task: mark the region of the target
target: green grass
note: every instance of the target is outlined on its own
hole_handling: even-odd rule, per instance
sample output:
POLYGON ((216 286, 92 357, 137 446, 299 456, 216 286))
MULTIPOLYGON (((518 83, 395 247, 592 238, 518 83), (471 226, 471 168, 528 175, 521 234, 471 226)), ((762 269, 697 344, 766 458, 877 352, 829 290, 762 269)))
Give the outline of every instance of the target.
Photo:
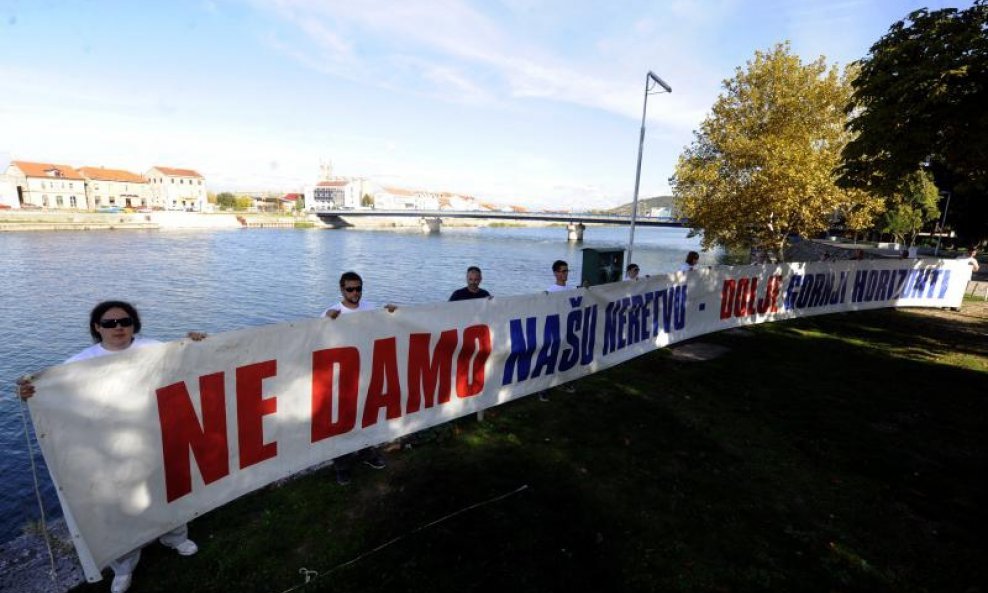
MULTIPOLYGON (((530 398, 489 410, 483 423, 467 417, 423 435, 412 448, 390 453, 386 471, 358 468, 349 487, 336 486, 331 469, 311 473, 288 484, 254 493, 191 523, 190 530, 202 551, 191 559, 180 558, 156 544, 146 548, 131 591, 282 591, 302 584, 301 567, 322 575, 298 590, 343 592, 584 591, 699 591, 900 592, 983 591, 988 580, 986 463, 988 459, 988 321, 967 324, 900 311, 875 311, 764 325, 746 331, 701 338, 731 348, 723 358, 699 363, 678 362, 665 349, 575 383, 576 394, 554 391, 548 404, 530 398), (476 503, 522 488, 528 488, 422 529, 427 524, 476 503), (339 566, 397 537, 395 542, 347 566, 339 566)), ((77 590, 106 590, 105 583, 77 590)))

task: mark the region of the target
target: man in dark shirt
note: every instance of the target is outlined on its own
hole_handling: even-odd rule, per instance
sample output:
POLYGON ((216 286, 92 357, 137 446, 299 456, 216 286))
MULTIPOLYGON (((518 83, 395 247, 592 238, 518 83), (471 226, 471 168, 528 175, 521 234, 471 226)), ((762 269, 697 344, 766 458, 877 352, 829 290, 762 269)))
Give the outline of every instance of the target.
POLYGON ((468 268, 466 276, 466 286, 453 292, 448 301, 456 301, 480 298, 488 298, 491 296, 489 292, 479 287, 482 280, 482 273, 479 267, 473 266, 468 268))

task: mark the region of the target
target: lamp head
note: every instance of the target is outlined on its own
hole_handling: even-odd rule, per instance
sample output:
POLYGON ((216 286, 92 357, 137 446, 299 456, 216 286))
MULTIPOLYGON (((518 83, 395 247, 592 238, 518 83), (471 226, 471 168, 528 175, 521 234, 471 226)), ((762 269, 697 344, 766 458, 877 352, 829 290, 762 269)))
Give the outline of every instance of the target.
POLYGON ((649 71, 647 77, 653 81, 663 88, 666 92, 671 93, 672 91, 671 87, 664 81, 660 78, 653 72, 649 71))

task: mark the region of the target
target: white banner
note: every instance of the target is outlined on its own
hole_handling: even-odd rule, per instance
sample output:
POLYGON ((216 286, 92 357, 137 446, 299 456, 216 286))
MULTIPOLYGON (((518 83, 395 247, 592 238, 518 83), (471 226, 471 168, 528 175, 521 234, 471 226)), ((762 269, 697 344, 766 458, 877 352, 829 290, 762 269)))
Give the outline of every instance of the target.
POLYGON ((964 261, 898 260, 712 268, 559 293, 435 304, 267 326, 212 336, 201 342, 179 341, 51 368, 36 376, 36 395, 29 404, 37 435, 88 580, 100 580, 99 570, 112 560, 207 511, 310 466, 591 374, 671 343, 738 326, 812 315, 886 307, 959 307, 971 272, 964 261))

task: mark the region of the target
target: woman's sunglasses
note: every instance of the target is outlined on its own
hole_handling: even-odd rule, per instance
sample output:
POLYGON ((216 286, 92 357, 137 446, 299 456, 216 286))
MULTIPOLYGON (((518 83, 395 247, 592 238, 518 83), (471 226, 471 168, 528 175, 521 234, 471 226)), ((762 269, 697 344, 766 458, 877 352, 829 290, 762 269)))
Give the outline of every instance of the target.
POLYGON ((99 326, 104 329, 112 329, 118 326, 125 328, 130 327, 134 324, 132 317, 124 317, 117 319, 105 319, 99 321, 99 326))

